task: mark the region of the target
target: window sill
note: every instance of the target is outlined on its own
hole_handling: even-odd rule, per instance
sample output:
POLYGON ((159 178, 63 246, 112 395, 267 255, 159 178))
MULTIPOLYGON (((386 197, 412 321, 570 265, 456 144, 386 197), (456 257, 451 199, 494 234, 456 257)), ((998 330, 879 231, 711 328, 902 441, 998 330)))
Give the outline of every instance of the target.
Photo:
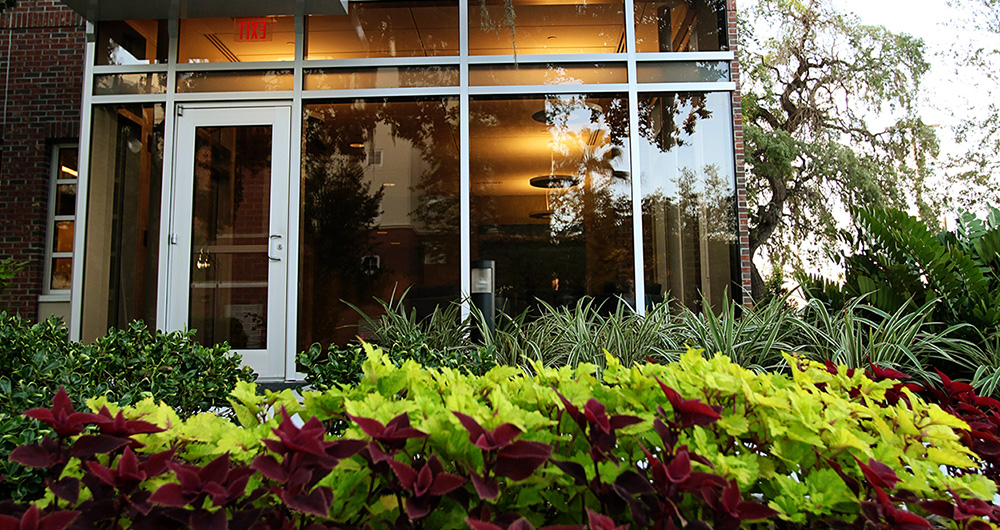
POLYGON ((45 294, 39 295, 38 300, 40 302, 70 302, 70 295, 67 291, 67 293, 55 293, 45 294))

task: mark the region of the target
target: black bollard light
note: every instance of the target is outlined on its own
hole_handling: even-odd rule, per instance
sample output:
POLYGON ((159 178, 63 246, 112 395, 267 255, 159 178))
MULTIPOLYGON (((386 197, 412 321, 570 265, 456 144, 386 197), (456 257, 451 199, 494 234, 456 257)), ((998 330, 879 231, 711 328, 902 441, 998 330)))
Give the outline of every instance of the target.
MULTIPOLYGON (((491 335, 495 330, 495 295, 494 291, 495 279, 495 260, 478 260, 471 263, 471 302, 480 312, 483 316, 483 323, 491 335)), ((473 327, 472 336, 473 341, 482 343, 483 339, 482 333, 478 327, 473 327)))

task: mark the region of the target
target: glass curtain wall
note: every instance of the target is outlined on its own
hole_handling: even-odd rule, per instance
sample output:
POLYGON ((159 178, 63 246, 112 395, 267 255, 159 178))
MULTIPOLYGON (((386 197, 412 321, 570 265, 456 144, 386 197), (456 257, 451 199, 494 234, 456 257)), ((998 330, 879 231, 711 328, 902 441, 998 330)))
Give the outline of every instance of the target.
POLYGON ((513 0, 513 14, 502 1, 431 0, 350 2, 347 16, 307 15, 297 26, 293 16, 178 20, 172 43, 167 21, 109 21, 97 25, 94 48, 87 214, 82 301, 82 338, 92 338, 138 317, 154 325, 157 309, 159 234, 162 189, 170 190, 170 154, 164 176, 164 127, 179 103, 290 102, 293 109, 292 161, 298 160, 296 204, 288 204, 290 221, 298 230, 292 288, 297 294, 287 319, 297 325, 295 347, 344 342, 366 333, 360 317, 345 301, 374 317, 380 309, 373 299, 406 296, 406 305, 424 316, 440 305, 460 300, 462 274, 470 260, 495 260, 497 296, 508 311, 574 303, 591 296, 606 310, 667 301, 696 310, 725 303, 740 289, 735 197, 728 15, 724 0, 513 0), (249 38, 242 27, 257 27, 249 38))
POLYGON ((496 262, 495 279, 501 307, 512 314, 537 307, 541 301, 554 306, 572 306, 584 296, 594 297, 606 311, 621 303, 634 307, 634 255, 632 249, 632 201, 629 153, 627 96, 621 94, 578 94, 564 95, 473 98, 470 105, 471 259, 488 259, 496 262))
POLYGON ((362 316, 345 301, 372 317, 382 310, 375 298, 387 301, 405 295, 405 306, 425 318, 435 307, 459 301, 461 269, 460 238, 459 108, 457 98, 360 99, 306 104, 304 108, 300 218, 298 348, 304 349, 314 342, 343 344, 365 331, 362 316))
POLYGON ((164 111, 162 103, 141 105, 103 105, 94 107, 90 140, 90 162, 84 267, 82 340, 91 340, 104 335, 109 327, 126 328, 133 320, 143 320, 151 329, 156 327, 156 289, 158 256, 164 137, 164 111))
POLYGON ((742 288, 733 282, 733 271, 739 270, 735 210, 735 184, 731 124, 730 97, 728 93, 661 93, 641 95, 639 99, 640 137, 636 143, 640 158, 640 166, 645 296, 648 302, 656 303, 666 301, 698 311, 704 308, 703 300, 716 309, 742 288))

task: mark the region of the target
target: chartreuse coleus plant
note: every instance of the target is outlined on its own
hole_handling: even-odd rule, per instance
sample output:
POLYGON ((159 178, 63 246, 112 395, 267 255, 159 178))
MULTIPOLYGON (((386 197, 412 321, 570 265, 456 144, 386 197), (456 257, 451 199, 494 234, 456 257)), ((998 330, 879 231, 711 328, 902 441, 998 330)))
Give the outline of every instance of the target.
POLYGON ((692 351, 673 364, 624 367, 610 357, 601 375, 593 365, 557 369, 535 366, 532 378, 512 367, 497 367, 479 377, 407 362, 398 367, 379 351, 368 348, 362 381, 354 387, 304 393, 301 405, 290 393, 257 395, 251 385, 240 385, 231 397, 238 423, 208 414, 182 420, 166 407, 148 402, 120 409, 108 403, 92 402, 98 416, 139 422, 112 435, 126 441, 97 446, 90 437, 103 421, 68 410, 63 403, 31 413, 40 420, 73 425, 56 440, 18 450, 19 461, 52 471, 48 498, 33 506, 0 507, 0 530, 13 523, 56 529, 77 520, 157 528, 218 528, 224 520, 229 528, 445 528, 502 529, 734 528, 770 524, 921 529, 930 527, 929 517, 944 526, 988 528, 994 484, 983 476, 947 474, 944 469, 971 471, 978 465, 957 434, 969 426, 890 380, 874 382, 859 371, 834 369, 788 356, 792 376, 748 372, 721 356, 709 360, 692 351), (115 519, 93 517, 95 506, 113 506, 115 519))

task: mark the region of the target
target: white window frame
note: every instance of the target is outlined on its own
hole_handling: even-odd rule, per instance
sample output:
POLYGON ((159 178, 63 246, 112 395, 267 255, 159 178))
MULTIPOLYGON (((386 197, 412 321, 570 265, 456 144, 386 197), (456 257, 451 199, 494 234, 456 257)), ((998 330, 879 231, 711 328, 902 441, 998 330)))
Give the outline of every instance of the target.
POLYGON ((65 149, 78 149, 78 167, 79 165, 79 145, 75 143, 53 143, 51 155, 45 248, 45 256, 43 270, 43 285, 41 301, 69 301, 71 288, 55 289, 51 288, 51 276, 54 259, 61 258, 68 258, 72 260, 76 246, 74 237, 74 250, 67 252, 55 252, 53 246, 56 222, 69 221, 74 222, 74 235, 78 227, 76 206, 74 202, 74 213, 70 215, 56 215, 56 201, 59 185, 74 185, 79 193, 79 175, 75 178, 61 178, 60 153, 65 149))

